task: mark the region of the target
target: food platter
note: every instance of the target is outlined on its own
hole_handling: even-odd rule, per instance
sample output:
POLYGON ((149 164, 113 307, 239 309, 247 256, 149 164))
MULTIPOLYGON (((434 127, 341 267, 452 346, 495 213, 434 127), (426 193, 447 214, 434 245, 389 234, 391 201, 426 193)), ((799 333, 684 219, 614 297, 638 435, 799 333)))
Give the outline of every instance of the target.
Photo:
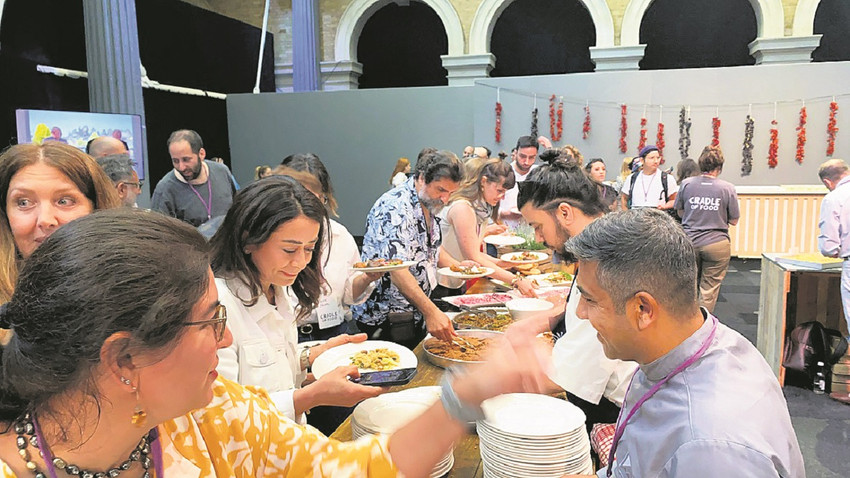
POLYGON ((352 267, 352 270, 356 271, 365 272, 385 272, 407 268, 408 268, 416 264, 416 261, 403 261, 399 264, 370 267, 372 266, 362 267, 352 267))
POLYGON ((423 342, 423 349, 428 360, 433 364, 439 367, 448 368, 458 365, 481 363, 483 360, 468 360, 451 358, 432 352, 431 345, 441 345, 455 352, 461 352, 460 347, 467 348, 467 355, 470 353, 469 348, 470 345, 475 348, 491 346, 493 341, 499 339, 505 335, 501 332, 488 330, 469 329, 465 330, 456 330, 458 336, 461 340, 457 340, 451 344, 447 344, 434 337, 427 335, 423 342), (485 344, 481 344, 480 340, 485 340, 485 344))
POLYGON ((506 293, 483 293, 481 294, 467 294, 456 296, 443 297, 441 300, 463 309, 470 309, 480 307, 504 305, 508 301, 515 298, 506 293))
POLYGON ((549 258, 548 254, 543 252, 529 251, 518 251, 520 252, 515 252, 503 254, 500 258, 503 261, 513 264, 530 264, 543 261, 549 258))
MULTIPOLYGON (((331 371, 337 367, 351 365, 351 357, 359 352, 380 349, 387 349, 399 355, 399 364, 391 369, 404 368, 417 368, 418 362, 415 354, 408 348, 392 342, 376 340, 368 340, 360 343, 349 343, 328 349, 318 357, 315 360, 312 365, 312 372, 317 379, 331 371)), ((366 372, 375 371, 375 369, 367 368, 358 368, 361 373, 366 372)))
POLYGON ((525 243, 526 241, 523 237, 511 234, 493 234, 484 237, 483 242, 497 246, 508 246, 519 245, 525 243))
POLYGON ((574 275, 565 272, 553 272, 551 273, 526 276, 526 279, 530 280, 536 288, 543 288, 568 286, 572 283, 574 275))
POLYGON ((466 271, 455 271, 448 267, 440 268, 437 272, 441 275, 448 277, 463 279, 471 279, 489 276, 495 272, 494 269, 486 267, 478 266, 478 267, 469 269, 469 273, 463 273, 466 271))
POLYGON ((471 329, 490 330, 503 331, 514 321, 507 309, 479 309, 461 312, 452 317, 452 321, 458 330, 471 329))

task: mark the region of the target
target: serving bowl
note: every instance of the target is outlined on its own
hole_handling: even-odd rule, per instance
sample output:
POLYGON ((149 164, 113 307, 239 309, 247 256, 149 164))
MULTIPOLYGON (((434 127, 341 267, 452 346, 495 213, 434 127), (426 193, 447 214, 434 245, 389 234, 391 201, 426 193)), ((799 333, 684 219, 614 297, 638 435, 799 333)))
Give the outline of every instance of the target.
MULTIPOLYGON (((430 339, 439 340, 428 334, 423 342, 423 347, 427 360, 438 367, 447 368, 459 365, 464 365, 482 363, 482 361, 471 361, 447 358, 433 353, 429 351, 426 345, 430 339)), ((484 339, 499 339, 504 335, 502 332, 476 329, 456 330, 456 332, 461 339, 472 337, 484 339)))
POLYGON ((554 305, 553 303, 546 300, 535 298, 518 298, 509 301, 505 304, 511 315, 515 321, 523 320, 534 316, 542 312, 552 309, 554 305))

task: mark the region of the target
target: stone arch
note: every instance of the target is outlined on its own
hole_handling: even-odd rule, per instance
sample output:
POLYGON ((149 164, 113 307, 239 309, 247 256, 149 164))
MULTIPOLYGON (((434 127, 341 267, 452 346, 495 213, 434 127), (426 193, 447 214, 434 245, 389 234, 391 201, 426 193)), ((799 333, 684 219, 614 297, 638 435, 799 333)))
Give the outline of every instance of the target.
MULTIPOLYGON (((377 10, 391 3, 408 3, 404 0, 354 0, 345 10, 340 19, 335 38, 335 61, 357 61, 357 46, 359 37, 366 22, 377 10)), ((464 38, 462 26, 459 16, 449 0, 414 0, 425 4, 432 8, 440 18, 445 28, 448 41, 448 55, 464 55, 464 38)))
MULTIPOLYGON (((490 52, 490 39, 495 24, 501 14, 514 0, 483 0, 476 12, 471 25, 469 41, 469 54, 486 54, 490 52)), ((580 0, 588 11, 594 23, 596 35, 596 47, 614 47, 614 30, 611 12, 605 0, 580 0)))
MULTIPOLYGON (((758 38, 776 38, 784 36, 784 13, 781 0, 749 0, 756 15, 758 38)), ((620 46, 635 46, 640 44, 640 27, 644 14, 654 0, 630 0, 626 8, 621 29, 620 46)))
POLYGON ((795 11, 792 28, 792 36, 810 36, 814 34, 813 29, 816 12, 820 2, 820 0, 799 0, 795 11))

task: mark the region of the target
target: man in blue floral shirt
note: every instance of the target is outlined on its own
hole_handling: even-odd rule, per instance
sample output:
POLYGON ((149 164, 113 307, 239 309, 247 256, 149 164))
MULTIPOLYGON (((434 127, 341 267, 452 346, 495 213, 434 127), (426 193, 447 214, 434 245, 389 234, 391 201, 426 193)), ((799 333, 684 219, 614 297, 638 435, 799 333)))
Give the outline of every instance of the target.
POLYGON ((413 348, 424 337, 426 331, 444 340, 450 340, 454 332, 450 319, 428 298, 436 284, 437 252, 441 243, 440 229, 436 215, 448 201, 450 195, 458 188, 463 176, 462 164, 453 153, 446 151, 423 151, 418 158, 413 176, 403 184, 383 194, 370 210, 363 244, 362 259, 366 261, 378 258, 417 262, 412 267, 394 271, 382 278, 373 292, 364 304, 352 306, 351 310, 359 328, 373 339, 390 340, 413 348))

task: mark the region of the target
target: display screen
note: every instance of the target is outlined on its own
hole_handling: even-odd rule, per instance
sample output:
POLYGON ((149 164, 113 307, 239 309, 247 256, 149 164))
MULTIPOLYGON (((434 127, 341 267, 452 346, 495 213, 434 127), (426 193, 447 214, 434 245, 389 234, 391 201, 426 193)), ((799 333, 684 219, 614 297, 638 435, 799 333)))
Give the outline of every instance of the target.
POLYGON ((41 144, 46 141, 60 141, 76 147, 85 152, 87 143, 92 139, 101 136, 112 136, 124 142, 134 163, 134 167, 140 179, 145 180, 145 169, 141 119, 140 115, 59 111, 17 109, 16 113, 18 142, 41 144))

